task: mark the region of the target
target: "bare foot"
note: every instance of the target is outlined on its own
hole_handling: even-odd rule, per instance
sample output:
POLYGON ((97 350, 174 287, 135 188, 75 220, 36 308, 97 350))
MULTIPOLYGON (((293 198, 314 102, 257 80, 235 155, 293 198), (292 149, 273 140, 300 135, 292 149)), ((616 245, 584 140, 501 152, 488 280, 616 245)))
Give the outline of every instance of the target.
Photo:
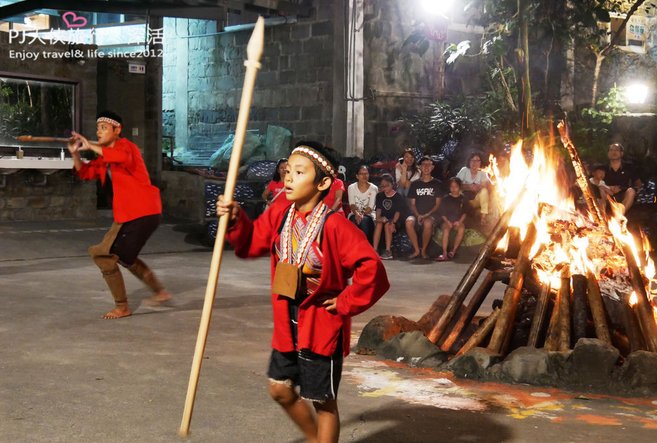
POLYGON ((420 251, 414 251, 413 253, 408 256, 408 258, 412 260, 413 259, 418 258, 416 257, 420 256, 420 251))
POLYGON ((103 319, 116 319, 128 316, 130 316, 132 313, 128 307, 117 307, 102 316, 103 319))
POLYGON ((172 299, 172 297, 170 293, 163 289, 158 292, 154 294, 147 300, 150 305, 158 305, 162 303, 166 302, 172 299))

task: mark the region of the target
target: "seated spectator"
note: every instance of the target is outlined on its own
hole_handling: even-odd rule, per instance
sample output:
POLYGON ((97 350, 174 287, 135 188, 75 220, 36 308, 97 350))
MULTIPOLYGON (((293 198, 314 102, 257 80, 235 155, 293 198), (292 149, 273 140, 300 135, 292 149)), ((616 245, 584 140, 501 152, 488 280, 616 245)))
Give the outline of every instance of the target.
POLYGON ((442 224, 442 254, 437 257, 436 261, 446 261, 454 258, 457 251, 463 239, 465 231, 465 227, 464 222, 467 210, 466 205, 466 199, 462 193, 462 185, 461 180, 455 177, 448 180, 450 192, 443 197, 441 202, 440 213, 442 224), (452 250, 448 252, 450 234, 451 230, 456 230, 456 236, 452 250))
POLYGON ((434 164, 431 158, 424 156, 420 161, 420 169, 421 175, 419 179, 411 183, 409 191, 408 198, 410 205, 411 214, 406 221, 406 228, 411 244, 415 250, 408 258, 413 259, 420 256, 424 259, 428 259, 427 250, 433 233, 433 229, 436 222, 437 212, 440 205, 440 182, 431 176, 434 168, 434 164), (416 225, 422 227, 422 244, 420 249, 416 230, 416 225))
POLYGON ((474 209, 480 209, 480 219, 482 226, 489 222, 488 217, 492 203, 491 199, 492 193, 492 185, 487 173, 481 170, 482 159, 480 153, 474 153, 469 156, 467 163, 456 175, 462 183, 462 192, 469 204, 474 209))
POLYGON ((340 213, 344 216, 344 211, 342 205, 342 201, 343 195, 345 191, 344 180, 344 175, 340 173, 337 178, 333 180, 328 192, 323 201, 328 206, 331 211, 340 213))
POLYGON ((363 231, 371 244, 374 230, 375 220, 376 196, 378 192, 378 187, 369 182, 369 168, 363 164, 358 170, 356 177, 358 181, 348 186, 347 190, 349 205, 351 212, 348 217, 357 227, 363 231))
POLYGON ((636 196, 636 191, 633 187, 636 178, 634 172, 627 164, 622 161, 624 154, 624 147, 619 143, 612 143, 608 149, 608 155, 609 163, 605 171, 605 181, 610 190, 611 196, 618 202, 622 203, 626 212, 631 208, 636 196))
POLYGON ((596 199, 598 199, 598 204, 603 212, 606 204, 607 195, 611 195, 611 190, 604 181, 606 169, 604 165, 595 165, 592 170, 592 175, 590 178, 590 182, 593 186, 592 185, 592 190, 596 199))
POLYGON ((271 182, 270 181, 267 185, 262 195, 263 200, 264 200, 269 204, 281 195, 283 195, 284 187, 284 183, 285 173, 287 165, 287 158, 282 158, 278 160, 271 182))
POLYGON ((378 248, 382 231, 384 231, 385 241, 385 252, 380 255, 381 259, 386 260, 393 258, 391 250, 392 240, 393 234, 399 230, 403 225, 403 220, 405 220, 408 212, 408 208, 405 199, 401 194, 396 192, 393 186, 393 177, 389 174, 383 174, 379 186, 380 192, 377 194, 375 203, 376 211, 376 224, 373 236, 373 248, 378 251, 378 248))
POLYGON ((416 160, 412 149, 409 148, 404 150, 403 155, 399 162, 395 167, 395 177, 397 185, 397 191, 405 197, 407 196, 412 182, 419 179, 420 175, 420 172, 417 166, 416 160))

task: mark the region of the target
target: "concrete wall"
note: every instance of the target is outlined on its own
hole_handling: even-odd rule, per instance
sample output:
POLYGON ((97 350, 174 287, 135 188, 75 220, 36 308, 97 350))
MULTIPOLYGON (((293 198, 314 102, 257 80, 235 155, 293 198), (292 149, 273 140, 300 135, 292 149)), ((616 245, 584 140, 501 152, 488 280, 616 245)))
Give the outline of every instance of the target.
MULTIPOLYGON (((164 136, 176 136, 176 146, 194 149, 195 140, 221 140, 225 134, 234 131, 242 88, 246 45, 251 34, 251 30, 217 34, 215 22, 180 19, 165 19, 165 56, 163 60, 163 96, 164 136), (204 37, 194 37, 203 34, 216 34, 204 37)), ((331 144, 333 106, 334 40, 333 8, 330 2, 321 2, 314 17, 302 20, 295 24, 285 24, 266 28, 262 68, 259 72, 251 112, 249 128, 264 131, 268 124, 284 126, 292 131, 295 140, 308 138, 331 144)))

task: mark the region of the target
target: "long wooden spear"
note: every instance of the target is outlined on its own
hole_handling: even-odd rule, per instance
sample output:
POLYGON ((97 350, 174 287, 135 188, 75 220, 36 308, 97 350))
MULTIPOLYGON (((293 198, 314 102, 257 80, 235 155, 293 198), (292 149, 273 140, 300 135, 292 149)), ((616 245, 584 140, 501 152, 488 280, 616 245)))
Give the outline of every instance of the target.
POLYGON ((67 143, 71 141, 71 138, 54 137, 48 136, 40 136, 24 135, 16 136, 15 139, 22 142, 32 142, 47 143, 56 142, 67 143))
MULTIPOLYGON (((220 218, 212 257, 202 313, 188 387, 183 416, 179 432, 180 437, 188 436, 201 366, 206 343, 222 258, 225 236, 228 227, 229 217, 220 218)), ((236 183, 242 149, 244 142, 257 72, 260 68, 260 60, 264 45, 264 19, 259 17, 247 46, 247 58, 245 62, 246 70, 235 133, 235 137, 226 180, 223 197, 226 202, 232 201, 236 183)))

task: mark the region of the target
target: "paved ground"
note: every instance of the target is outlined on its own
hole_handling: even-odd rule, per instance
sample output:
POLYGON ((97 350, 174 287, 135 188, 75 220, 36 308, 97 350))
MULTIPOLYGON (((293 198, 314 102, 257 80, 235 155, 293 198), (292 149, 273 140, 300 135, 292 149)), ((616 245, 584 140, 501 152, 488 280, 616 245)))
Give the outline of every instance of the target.
MULTIPOLYGON (((194 228, 166 222, 149 243, 143 257, 160 275, 176 299, 169 307, 153 309, 141 304, 149 293, 130 275, 125 276, 135 316, 115 321, 100 320, 100 315, 111 308, 111 299, 98 272, 86 255, 87 246, 99 241, 110 220, 102 217, 91 221, 27 223, 0 223, 0 442, 176 442, 179 427, 212 251, 200 244, 194 228)), ((351 355, 346 361, 340 396, 343 441, 370 442, 494 442, 617 441, 654 442, 657 434, 657 398, 624 399, 579 394, 541 388, 477 383, 426 370, 418 370, 364 356, 351 355)), ((266 395, 265 369, 268 357, 271 324, 268 291, 268 264, 266 260, 241 261, 226 253, 199 388, 189 442, 270 442, 299 441, 299 434, 266 395)), ((380 303, 354 321, 355 336, 373 316, 393 313, 417 320, 439 294, 452 292, 468 265, 456 263, 420 265, 394 261, 386 263, 393 287, 380 303)))

